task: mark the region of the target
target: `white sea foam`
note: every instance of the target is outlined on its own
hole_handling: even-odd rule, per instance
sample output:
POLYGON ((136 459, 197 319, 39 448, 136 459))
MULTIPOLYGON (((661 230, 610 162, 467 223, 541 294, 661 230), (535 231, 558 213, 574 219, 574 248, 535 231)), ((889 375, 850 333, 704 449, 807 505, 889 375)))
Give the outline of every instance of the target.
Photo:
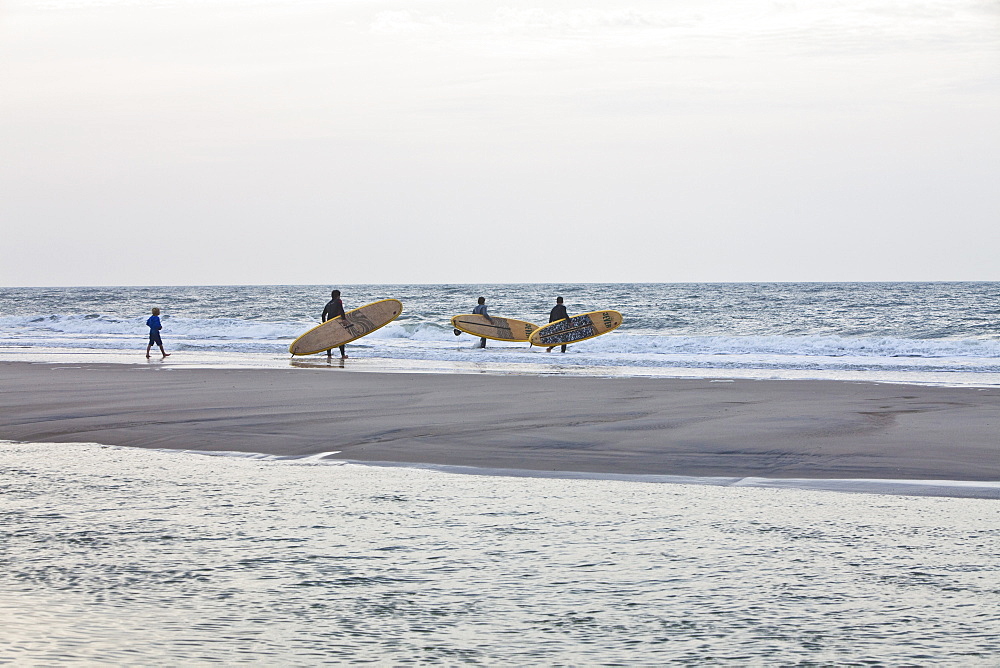
MULTIPOLYGON (((488 364, 498 369, 569 368, 614 375, 662 375, 670 369, 711 374, 723 372, 760 377, 836 377, 840 374, 870 374, 876 380, 994 385, 1000 383, 1000 341, 985 339, 921 339, 832 335, 700 336, 618 331, 571 346, 571 354, 546 355, 525 343, 490 342, 488 350, 477 350, 478 339, 467 335, 456 337, 447 322, 411 321, 397 321, 352 344, 366 357, 390 360, 488 364)), ((98 314, 74 315, 0 316, 0 346, 22 349, 130 350, 146 345, 145 318, 120 318, 98 314)), ((165 343, 172 351, 198 353, 233 353, 274 357, 286 355, 288 343, 317 322, 253 320, 227 317, 199 318, 168 316, 163 318, 165 343)))
MULTIPOLYGON (((1000 315, 993 306, 1000 297, 1000 284, 801 284, 663 285, 657 284, 570 286, 522 285, 468 286, 352 286, 348 308, 387 297, 400 297, 405 310, 398 320, 351 344, 364 358, 449 365, 475 364, 526 372, 557 372, 561 369, 615 375, 687 375, 828 378, 850 373, 884 381, 953 383, 1000 385, 1000 315), (489 342, 487 350, 476 350, 476 337, 454 335, 449 316, 468 310, 475 294, 497 295, 493 313, 544 322, 553 294, 563 294, 576 310, 602 303, 615 304, 626 321, 616 332, 570 346, 569 353, 549 355, 524 343, 489 342)), ((128 351, 146 345, 148 307, 163 306, 164 343, 173 351, 206 354, 223 353, 286 359, 289 342, 317 324, 324 291, 310 286, 193 286, 173 288, 0 288, 0 347, 22 351, 59 350, 128 351)))
MULTIPOLYGON (((729 355, 788 355, 812 357, 926 358, 934 359, 955 358, 1000 359, 1000 339, 917 339, 894 337, 853 337, 833 335, 765 336, 671 335, 620 331, 573 345, 573 350, 590 354, 729 355)), ((118 337, 125 343, 144 338, 147 332, 144 318, 123 319, 95 314, 84 315, 0 316, 0 339, 44 338, 51 342, 65 335, 68 345, 74 347, 87 345, 85 336, 118 337)), ((291 340, 319 322, 291 321, 278 322, 221 317, 209 318, 164 317, 164 334, 176 341, 216 340, 269 343, 291 340)), ((390 324, 365 338, 369 341, 389 340, 454 344, 462 340, 455 337, 450 325, 440 323, 413 322, 390 324)))

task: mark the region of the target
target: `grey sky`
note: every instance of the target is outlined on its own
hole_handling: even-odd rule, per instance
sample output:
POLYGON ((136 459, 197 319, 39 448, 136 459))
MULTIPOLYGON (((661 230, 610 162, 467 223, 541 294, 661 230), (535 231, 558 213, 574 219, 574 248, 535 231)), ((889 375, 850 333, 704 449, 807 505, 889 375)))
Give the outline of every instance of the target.
POLYGON ((0 0, 0 285, 621 281, 840 280, 1000 280, 1000 1, 893 1, 557 2, 230 0, 132 2, 121 0, 0 0))

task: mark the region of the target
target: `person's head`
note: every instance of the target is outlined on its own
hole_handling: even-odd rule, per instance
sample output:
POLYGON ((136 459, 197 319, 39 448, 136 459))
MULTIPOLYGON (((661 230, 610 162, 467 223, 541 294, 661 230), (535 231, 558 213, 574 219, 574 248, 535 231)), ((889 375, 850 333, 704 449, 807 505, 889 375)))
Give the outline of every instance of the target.
POLYGON ((556 303, 559 304, 563 304, 563 297, 559 296, 556 299, 556 303))
POLYGON ((485 304, 485 297, 480 296, 479 298, 478 296, 478 304, 482 305, 485 304))
POLYGON ((340 297, 342 291, 334 289, 336 290, 332 290, 331 295, 331 297, 335 299, 340 297))
POLYGON ((152 315, 157 316, 160 314, 160 309, 156 307, 153 307, 152 310, 152 315))

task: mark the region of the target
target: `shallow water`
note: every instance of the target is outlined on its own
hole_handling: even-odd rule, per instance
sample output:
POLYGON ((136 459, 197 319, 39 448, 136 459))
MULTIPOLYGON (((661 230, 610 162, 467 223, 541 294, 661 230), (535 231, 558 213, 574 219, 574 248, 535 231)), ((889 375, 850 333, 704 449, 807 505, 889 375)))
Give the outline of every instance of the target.
POLYGON ((641 482, 466 476, 425 470, 218 457, 99 446, 6 443, 0 447, 0 661, 39 666, 73 663, 168 664, 237 663, 312 665, 325 662, 539 664, 565 665, 687 663, 813 665, 827 663, 993 665, 1000 663, 1000 503, 994 500, 889 496, 796 490, 650 484, 641 482))

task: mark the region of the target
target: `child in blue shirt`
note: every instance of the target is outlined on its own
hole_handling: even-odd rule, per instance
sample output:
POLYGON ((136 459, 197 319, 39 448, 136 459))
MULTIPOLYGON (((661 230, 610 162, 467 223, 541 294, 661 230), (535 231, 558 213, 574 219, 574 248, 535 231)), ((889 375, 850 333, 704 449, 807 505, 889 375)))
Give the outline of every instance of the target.
POLYGON ((149 338, 149 342, 146 353, 146 358, 150 359, 150 351, 154 343, 157 344, 164 358, 170 355, 165 352, 159 332, 162 328, 159 316, 160 312, 159 308, 153 307, 151 317, 147 319, 146 324, 150 329, 149 338))

